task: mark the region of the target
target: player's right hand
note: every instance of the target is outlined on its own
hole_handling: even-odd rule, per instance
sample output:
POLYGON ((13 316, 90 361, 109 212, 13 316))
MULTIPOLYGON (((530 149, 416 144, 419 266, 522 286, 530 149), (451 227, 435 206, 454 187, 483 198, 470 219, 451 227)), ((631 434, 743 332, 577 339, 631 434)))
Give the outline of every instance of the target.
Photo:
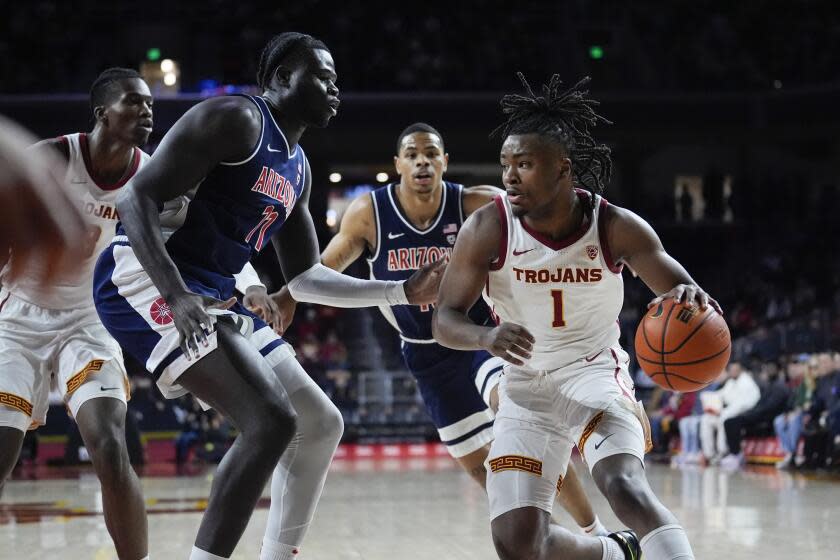
POLYGON ((439 287, 448 261, 444 259, 439 260, 422 266, 405 281, 404 287, 407 298, 411 305, 423 305, 436 303, 439 287))
POLYGON ((278 335, 282 336, 289 327, 293 320, 296 309, 297 302, 291 296, 286 286, 269 296, 274 302, 278 309, 279 319, 273 326, 275 331, 278 335))
POLYGON ((483 348, 493 355, 501 358, 515 365, 524 366, 524 360, 530 359, 535 340, 533 336, 525 327, 512 323, 502 323, 496 327, 487 331, 482 337, 480 342, 483 348))
POLYGON ((206 312, 210 309, 228 309, 236 303, 236 298, 232 297, 224 302, 211 297, 199 295, 188 291, 184 291, 178 295, 170 297, 168 301, 173 317, 174 322, 180 337, 180 348, 188 360, 200 358, 199 344, 208 347, 207 336, 211 333, 216 322, 216 317, 206 312))

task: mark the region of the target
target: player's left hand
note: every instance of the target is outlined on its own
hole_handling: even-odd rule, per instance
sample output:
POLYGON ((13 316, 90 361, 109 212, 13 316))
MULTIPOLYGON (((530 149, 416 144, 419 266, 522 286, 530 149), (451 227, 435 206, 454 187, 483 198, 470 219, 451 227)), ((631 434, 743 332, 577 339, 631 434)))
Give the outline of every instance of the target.
POLYGON ((723 313, 722 309, 717 301, 712 298, 701 288, 695 284, 679 284, 666 293, 655 298, 646 306, 650 308, 660 303, 666 299, 672 298, 681 303, 688 305, 698 305, 703 311, 710 305, 719 313, 723 313))
POLYGON ((406 295, 410 304, 415 305, 431 304, 436 303, 439 288, 448 260, 442 259, 431 263, 427 264, 418 269, 411 277, 406 280, 404 286, 406 295))
POLYGON ((280 324, 280 311, 274 300, 269 296, 265 287, 261 286, 250 286, 243 297, 242 302, 247 309, 255 314, 268 324, 274 326, 280 324))

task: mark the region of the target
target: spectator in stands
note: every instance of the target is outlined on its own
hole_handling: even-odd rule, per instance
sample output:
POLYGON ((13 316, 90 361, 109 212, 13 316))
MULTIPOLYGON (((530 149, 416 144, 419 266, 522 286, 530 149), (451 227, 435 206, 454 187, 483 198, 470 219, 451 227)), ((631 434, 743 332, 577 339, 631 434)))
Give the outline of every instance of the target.
POLYGON ((804 425, 803 433, 805 437, 803 466, 807 468, 822 468, 826 466, 834 446, 831 429, 837 427, 829 425, 833 412, 836 416, 840 402, 840 371, 834 372, 834 362, 830 357, 826 359, 824 354, 812 360, 812 364, 816 371, 816 384, 810 407, 803 418, 804 425))
POLYGON ((777 416, 774 420, 774 431, 785 454, 783 459, 775 466, 779 469, 786 469, 796 464, 796 458, 799 440, 802 432, 804 411, 810 407, 811 401, 815 386, 815 379, 814 370, 808 365, 809 355, 801 353, 788 367, 789 384, 792 389, 792 396, 789 402, 789 410, 777 416))
POLYGON ((790 392, 778 370, 776 363, 771 362, 762 366, 762 372, 759 376, 760 399, 753 407, 742 414, 726 419, 723 423, 729 454, 721 460, 721 468, 738 469, 745 463, 745 458, 741 448, 742 440, 745 434, 760 435, 766 432, 770 432, 774 418, 786 408, 790 397, 790 392))
POLYGON ((753 377, 752 373, 744 369, 739 362, 731 362, 727 368, 728 379, 719 391, 704 393, 704 412, 700 424, 700 441, 704 457, 712 464, 718 464, 723 457, 728 453, 728 446, 724 426, 724 422, 747 411, 758 403, 760 396, 760 390, 753 377))
POLYGON ((691 413, 697 398, 697 393, 667 393, 663 400, 665 404, 654 413, 650 415, 650 420, 654 454, 668 454, 672 437, 678 430, 679 422, 691 413))
MULTIPOLYGON (((716 392, 721 384, 718 379, 706 387, 694 393, 696 396, 690 414, 679 421, 679 430, 681 451, 674 459, 674 463, 678 465, 683 464, 700 464, 703 460, 703 455, 701 451, 699 433, 701 418, 703 415, 703 409, 701 395, 705 392, 716 392)), ((724 372, 720 378, 725 378, 727 374, 724 372)))

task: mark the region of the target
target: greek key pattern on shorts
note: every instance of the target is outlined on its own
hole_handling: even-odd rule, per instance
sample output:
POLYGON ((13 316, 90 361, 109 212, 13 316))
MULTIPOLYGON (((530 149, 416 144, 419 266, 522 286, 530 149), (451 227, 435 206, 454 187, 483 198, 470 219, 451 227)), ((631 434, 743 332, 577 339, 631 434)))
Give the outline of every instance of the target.
POLYGON ((594 416, 585 427, 577 445, 579 451, 585 460, 584 451, 584 447, 588 439, 594 433, 604 416, 604 411, 601 411, 594 416))
POLYGON ((85 381, 89 375, 98 371, 103 367, 105 360, 97 359, 91 361, 82 369, 71 377, 67 382, 67 393, 70 394, 80 387, 85 381))
POLYGON ((33 410, 33 405, 25 399, 19 396, 10 393, 0 392, 0 405, 5 405, 18 410, 26 414, 31 417, 33 410))
POLYGON ((561 475, 560 475, 557 482, 556 487, 557 492, 560 492, 564 482, 563 476, 561 475))
POLYGON ((504 455, 490 460, 489 463, 492 473, 509 470, 520 470, 538 476, 542 476, 542 462, 533 458, 517 455, 504 455))

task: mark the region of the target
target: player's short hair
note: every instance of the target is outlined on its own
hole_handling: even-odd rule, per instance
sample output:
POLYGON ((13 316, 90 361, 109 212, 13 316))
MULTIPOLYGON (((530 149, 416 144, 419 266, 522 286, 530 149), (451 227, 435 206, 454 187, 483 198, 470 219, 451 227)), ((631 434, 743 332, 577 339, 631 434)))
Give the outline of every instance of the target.
POLYGON ((439 131, 429 124, 422 122, 417 122, 410 125, 403 130, 398 137, 396 145, 396 153, 399 154, 402 141, 408 135, 418 132, 422 132, 436 135, 441 140, 441 144, 443 147, 443 137, 439 131))
POLYGON ((257 82, 259 87, 267 89, 271 81, 271 77, 280 63, 287 57, 301 48, 307 48, 311 50, 320 49, 330 51, 324 42, 307 34, 296 32, 283 32, 271 38, 262 51, 257 72, 257 82))
POLYGON ((108 104, 117 91, 115 84, 126 79, 142 78, 136 70, 128 68, 116 67, 112 67, 101 72, 91 86, 89 98, 91 111, 93 111, 95 107, 108 104))
MULTIPOLYGON (((601 193, 612 175, 611 151, 606 145, 596 143, 589 129, 600 123, 613 124, 594 110, 600 103, 589 96, 589 90, 584 88, 591 80, 587 76, 569 88, 561 89, 562 83, 558 74, 554 74, 549 83, 542 86, 541 96, 536 94, 521 72, 517 74, 526 91, 526 95, 514 94, 505 95, 500 102, 507 120, 493 131, 492 135, 500 134, 505 138, 511 135, 535 133, 562 145, 573 163, 573 183, 594 193, 601 193)), ((594 205, 595 196, 590 199, 594 205)))

